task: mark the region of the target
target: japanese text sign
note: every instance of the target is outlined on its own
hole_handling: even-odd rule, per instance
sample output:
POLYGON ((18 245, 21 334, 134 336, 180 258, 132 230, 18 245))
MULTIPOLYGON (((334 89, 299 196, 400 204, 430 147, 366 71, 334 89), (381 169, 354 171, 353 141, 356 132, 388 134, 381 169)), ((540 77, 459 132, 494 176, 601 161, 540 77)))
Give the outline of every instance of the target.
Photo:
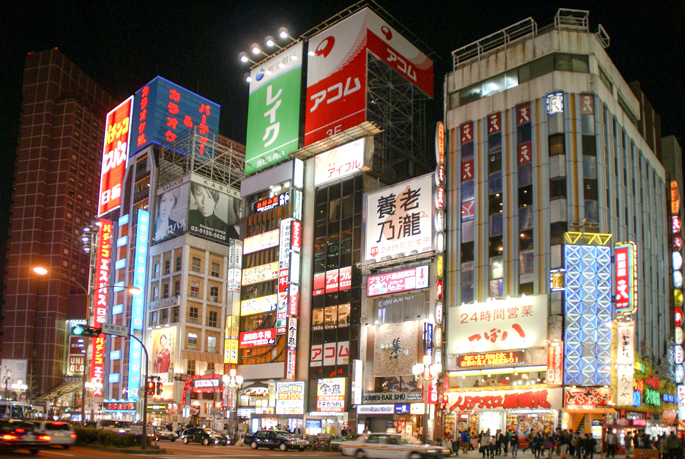
POLYGON ((239 340, 239 347, 242 348, 270 345, 275 344, 276 330, 272 328, 273 329, 267 329, 240 333, 239 340))
POLYGON ((511 409, 560 409, 562 388, 553 388, 555 389, 531 390, 524 390, 476 392, 470 392, 448 393, 448 404, 450 411, 455 410, 462 411, 479 410, 495 410, 499 411, 511 409))
POLYGON ((561 385, 563 382, 562 378, 563 374, 563 347, 561 342, 554 342, 549 344, 548 349, 548 356, 547 371, 546 384, 561 385))
MULTIPOLYGON (((93 328, 100 330, 102 323, 106 323, 108 303, 108 287, 110 278, 112 251, 113 247, 112 240, 113 225, 111 220, 101 219, 98 235, 98 242, 96 256, 96 270, 94 300, 93 299, 94 320, 92 324, 93 328)), ((93 351, 90 372, 90 378, 91 382, 104 383, 105 345, 105 335, 100 335, 91 339, 91 344, 93 351)), ((102 396, 102 389, 95 389, 95 396, 102 396)))
POLYGON ((525 364, 524 351, 510 351, 508 352, 494 352, 477 354, 461 355, 456 357, 456 368, 459 369, 478 368, 493 367, 503 367, 520 366, 525 364))
POLYGON ((346 378, 326 378, 318 381, 317 388, 317 411, 322 412, 345 412, 345 392, 346 378))
POLYGON ((131 121, 133 106, 133 96, 129 98, 107 114, 105 125, 105 133, 98 205, 98 217, 120 207, 121 200, 121 189, 127 165, 131 134, 131 121))
POLYGON ((303 381, 295 381, 291 382, 276 382, 276 415, 299 415, 304 414, 304 406, 305 384, 303 381))
POLYGON ((618 322, 617 327, 617 337, 618 341, 617 344, 616 364, 620 364, 633 365, 634 361, 634 352, 635 330, 634 323, 618 322))
POLYGON ((615 247, 616 271, 616 307, 616 311, 619 316, 635 312, 637 305, 637 249, 635 243, 631 242, 625 243, 617 243, 615 247))
POLYGON ((364 261, 374 260, 379 261, 387 256, 415 253, 423 253, 433 250, 433 215, 434 211, 433 196, 433 174, 429 174, 419 178, 408 181, 370 193, 366 195, 365 218, 365 244, 364 261))
POLYGON ((250 76, 249 101, 247 127, 245 169, 247 175, 289 159, 289 153, 298 150, 300 101, 300 92, 302 73, 302 41, 277 54, 252 70, 250 76))
POLYGON ((315 176, 314 178, 315 186, 319 186, 326 183, 352 174, 359 171, 364 165, 365 139, 363 138, 341 146, 320 154, 315 157, 315 176))
POLYGON ((279 246, 279 228, 273 230, 245 238, 244 241, 244 247, 243 252, 245 255, 269 248, 279 246))
POLYGON ((576 388, 566 387, 564 390, 564 406, 567 408, 593 407, 600 406, 607 406, 611 405, 611 388, 576 388))
MULTIPOLYGON (((175 141, 179 135, 183 134, 190 128, 197 127, 199 135, 204 136, 209 132, 217 133, 219 128, 220 109, 219 105, 159 76, 157 76, 136 92, 133 116, 132 153, 150 142, 159 144, 175 141)), ((204 155, 204 143, 200 149, 200 153, 204 155)), ((206 144, 207 137, 201 137, 206 144)))
POLYGON ((242 270, 242 286, 245 286, 278 278, 278 262, 273 262, 242 270))
POLYGON ((383 274, 369 276, 367 280, 367 297, 370 297, 419 289, 427 288, 429 279, 428 270, 428 266, 420 266, 415 268, 383 274))
POLYGON ((449 329, 451 338, 448 342, 448 354, 461 354, 473 352, 486 352, 522 349, 546 346, 547 330, 547 295, 530 295, 525 297, 488 301, 481 303, 464 304, 455 308, 455 312, 449 315, 449 329))

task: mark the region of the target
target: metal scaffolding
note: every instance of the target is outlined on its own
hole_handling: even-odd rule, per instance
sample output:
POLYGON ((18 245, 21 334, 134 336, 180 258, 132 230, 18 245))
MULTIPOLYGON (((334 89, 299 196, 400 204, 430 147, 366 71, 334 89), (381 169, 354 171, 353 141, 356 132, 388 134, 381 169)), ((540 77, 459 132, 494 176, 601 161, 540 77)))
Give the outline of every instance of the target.
POLYGON ((216 134, 208 132, 204 134, 199 134, 198 127, 194 127, 173 141, 161 145, 159 156, 159 168, 158 181, 159 187, 184 176, 191 172, 234 189, 239 190, 241 181, 245 176, 244 170, 245 154, 232 148, 229 140, 216 134))

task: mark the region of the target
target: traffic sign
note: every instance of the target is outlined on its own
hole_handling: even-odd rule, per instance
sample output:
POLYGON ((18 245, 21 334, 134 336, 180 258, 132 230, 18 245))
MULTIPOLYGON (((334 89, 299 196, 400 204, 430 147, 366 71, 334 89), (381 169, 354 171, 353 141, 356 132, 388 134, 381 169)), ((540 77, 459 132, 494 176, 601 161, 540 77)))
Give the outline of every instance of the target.
POLYGON ((101 332, 105 334, 112 335, 122 336, 124 337, 129 336, 129 331, 128 327, 123 326, 114 324, 104 323, 102 325, 101 332))

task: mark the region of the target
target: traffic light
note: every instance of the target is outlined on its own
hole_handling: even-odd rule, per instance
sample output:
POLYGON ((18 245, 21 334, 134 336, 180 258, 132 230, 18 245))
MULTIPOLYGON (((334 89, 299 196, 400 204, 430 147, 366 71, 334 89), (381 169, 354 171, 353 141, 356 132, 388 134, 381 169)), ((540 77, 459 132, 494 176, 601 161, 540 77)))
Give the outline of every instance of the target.
POLYGON ((99 402, 98 405, 98 410, 101 411, 103 410, 103 402, 99 402))
POLYGON ((71 335, 81 336, 88 337, 98 337, 101 333, 100 329, 95 329, 92 327, 84 325, 76 325, 71 327, 70 331, 71 335))
POLYGON ((151 396, 155 395, 155 389, 156 389, 154 380, 150 379, 149 378, 146 382, 146 395, 151 396))
POLYGON ((162 394, 162 382, 163 381, 159 380, 156 383, 156 395, 161 396, 162 394))

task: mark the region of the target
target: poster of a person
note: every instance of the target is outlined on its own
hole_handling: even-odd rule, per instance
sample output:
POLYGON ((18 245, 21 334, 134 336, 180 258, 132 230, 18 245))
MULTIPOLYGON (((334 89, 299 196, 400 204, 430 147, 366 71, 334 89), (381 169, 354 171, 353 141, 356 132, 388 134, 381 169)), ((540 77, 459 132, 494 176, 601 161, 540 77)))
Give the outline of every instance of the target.
POLYGON ((167 373, 172 365, 173 361, 173 352, 175 331, 175 327, 162 330, 154 330, 152 334, 153 350, 153 359, 152 372, 153 374, 162 373, 167 373))
POLYGON ((239 234, 236 228, 239 220, 237 208, 239 201, 217 190, 193 181, 190 184, 191 206, 188 216, 188 222, 191 232, 203 235, 226 243, 230 239, 239 239, 239 234))
POLYGON ((154 242, 160 242, 169 238, 183 234, 186 230, 187 200, 180 196, 187 196, 188 192, 188 184, 183 185, 170 188, 166 186, 158 190, 154 222, 154 233, 153 238, 154 242))

